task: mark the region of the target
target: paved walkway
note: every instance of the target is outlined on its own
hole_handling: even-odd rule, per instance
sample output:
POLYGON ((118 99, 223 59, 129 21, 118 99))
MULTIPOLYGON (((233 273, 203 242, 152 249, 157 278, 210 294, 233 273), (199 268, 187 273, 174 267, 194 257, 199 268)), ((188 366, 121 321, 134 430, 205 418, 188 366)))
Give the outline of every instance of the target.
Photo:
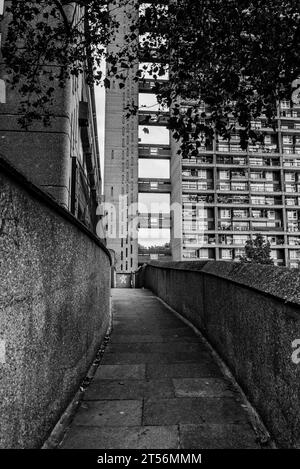
POLYGON ((249 417, 240 396, 224 376, 204 344, 195 333, 162 304, 151 292, 144 290, 117 289, 113 291, 114 312, 113 333, 101 363, 91 384, 85 394, 84 399, 62 444, 61 448, 120 449, 130 448, 155 449, 259 448, 254 432, 249 423, 249 417))

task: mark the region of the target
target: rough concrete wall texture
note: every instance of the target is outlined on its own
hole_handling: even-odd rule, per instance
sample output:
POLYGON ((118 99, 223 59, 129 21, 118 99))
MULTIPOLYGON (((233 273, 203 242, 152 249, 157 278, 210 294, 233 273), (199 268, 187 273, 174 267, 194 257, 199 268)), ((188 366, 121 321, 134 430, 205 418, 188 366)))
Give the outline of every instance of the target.
POLYGON ((283 268, 222 262, 192 263, 188 262, 170 263, 166 266, 154 262, 144 270, 145 286, 151 289, 159 296, 201 330, 222 357, 260 415, 280 448, 300 448, 300 346, 298 353, 293 342, 300 339, 300 272, 283 268))
POLYGON ((35 448, 40 447, 77 390, 108 328, 110 320, 109 304, 110 290, 110 260, 107 251, 77 222, 61 208, 54 209, 55 203, 45 196, 40 200, 7 173, 0 173, 0 384, 0 448, 35 448))

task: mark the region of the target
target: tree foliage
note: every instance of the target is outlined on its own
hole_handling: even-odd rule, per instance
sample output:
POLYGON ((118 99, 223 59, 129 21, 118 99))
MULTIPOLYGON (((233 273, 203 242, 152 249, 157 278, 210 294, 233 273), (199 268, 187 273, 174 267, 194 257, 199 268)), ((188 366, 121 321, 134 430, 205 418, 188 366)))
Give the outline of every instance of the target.
POLYGON ((228 139, 235 130, 240 133, 242 147, 246 148, 249 141, 262 141, 262 136, 250 125, 258 116, 265 115, 268 124, 273 126, 277 111, 278 100, 291 98, 293 84, 300 74, 300 32, 299 25, 300 13, 298 0, 257 0, 253 1, 245 0, 180 0, 170 3, 168 8, 161 7, 158 12, 156 5, 149 5, 141 19, 143 29, 153 31, 143 45, 147 55, 151 56, 151 49, 155 49, 160 62, 170 64, 170 81, 166 84, 157 84, 159 100, 167 105, 173 104, 170 126, 175 132, 175 136, 182 139, 184 153, 195 154, 202 139, 210 139, 215 133, 228 139), (179 97, 188 104, 183 110, 177 101, 179 97), (209 111, 199 111, 203 102, 207 103, 209 111), (157 23, 163 24, 161 30, 155 27, 157 23))
MULTIPOLYGON (((211 140, 216 135, 227 140, 235 132, 240 132, 241 146, 245 149, 249 142, 262 142, 262 136, 251 124, 259 116, 264 115, 268 125, 274 125, 279 100, 292 98, 293 88, 300 86, 296 80, 300 75, 300 55, 299 0, 180 0, 148 3, 141 11, 139 21, 131 23, 129 32, 124 37, 123 45, 115 49, 107 47, 121 31, 113 11, 125 6, 129 22, 131 17, 127 7, 130 2, 125 0, 111 0, 109 9, 106 0, 80 0, 71 2, 60 0, 12 0, 9 10, 11 20, 3 52, 7 65, 12 72, 12 85, 22 82, 20 91, 23 98, 23 113, 28 119, 44 113, 54 88, 40 78, 45 74, 52 81, 64 86, 66 77, 84 72, 88 82, 100 82, 103 78, 98 68, 104 57, 109 65, 110 73, 104 80, 104 85, 109 87, 112 74, 120 79, 120 87, 124 86, 128 70, 136 65, 138 52, 141 61, 152 62, 147 71, 156 80, 154 89, 161 104, 171 109, 169 127, 180 142, 183 154, 196 155, 202 142, 211 140), (161 78, 170 69, 170 79, 166 82, 161 78), (56 63, 49 71, 45 65, 56 63), (202 105, 203 101, 207 106, 205 110, 202 105)), ((136 107, 128 102, 129 112, 137 112, 136 107)), ((143 71, 139 70, 135 79, 143 79, 143 71)), ((140 2, 135 2, 132 12, 138 8, 140 2)))
POLYGON ((251 263, 273 265, 274 263, 271 257, 271 247, 269 242, 264 240, 264 238, 261 234, 257 234, 257 236, 253 239, 247 240, 245 247, 245 255, 240 258, 241 262, 246 263, 251 263))

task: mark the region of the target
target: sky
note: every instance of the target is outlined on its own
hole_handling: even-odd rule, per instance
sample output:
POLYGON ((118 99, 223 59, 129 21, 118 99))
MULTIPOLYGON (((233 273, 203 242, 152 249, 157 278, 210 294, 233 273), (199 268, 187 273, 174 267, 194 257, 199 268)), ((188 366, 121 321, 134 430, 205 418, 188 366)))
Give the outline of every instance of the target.
POLYGON ((100 157, 101 169, 102 179, 104 176, 104 146, 105 124, 105 88, 102 86, 95 86, 95 94, 97 114, 98 134, 99 145, 100 153, 100 157))

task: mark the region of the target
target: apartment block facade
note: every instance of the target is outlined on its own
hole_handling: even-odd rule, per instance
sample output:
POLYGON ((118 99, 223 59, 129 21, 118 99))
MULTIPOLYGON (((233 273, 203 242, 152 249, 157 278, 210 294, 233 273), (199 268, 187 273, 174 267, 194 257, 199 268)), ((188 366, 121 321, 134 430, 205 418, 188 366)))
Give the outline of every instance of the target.
MULTIPOLYGON (((123 89, 111 89, 107 91, 106 119, 105 184, 105 200, 119 203, 119 195, 125 195, 131 201, 138 203, 138 210, 133 214, 138 218, 137 237, 130 239, 118 232, 117 236, 108 239, 108 245, 116 251, 117 269, 125 285, 126 279, 140 264, 151 259, 198 260, 237 260, 244 254, 245 242, 260 232, 270 242, 274 263, 279 266, 300 267, 300 104, 295 100, 281 102, 278 108, 276 129, 268 127, 266 118, 262 116, 251 125, 264 133, 264 144, 250 145, 246 151, 241 149, 238 132, 229 141, 218 138, 208 146, 202 145, 196 157, 182 158, 177 154, 178 146, 167 129, 168 110, 160 108, 153 93, 154 79, 147 72, 136 88, 129 79, 123 89), (138 116, 126 119, 124 110, 129 97, 139 104, 138 116), (114 147, 118 141, 118 149, 114 147)), ((123 33, 126 31, 127 15, 119 16, 124 23, 123 33)), ((139 67, 143 69, 147 64, 141 54, 139 67)), ((115 225, 112 218, 107 224, 107 228, 112 230, 115 225)), ((129 214, 123 213, 124 220, 130 223, 131 210, 129 214)), ((210 112, 204 103, 202 111, 210 112)))
POLYGON ((264 144, 250 145, 246 152, 241 149, 238 134, 232 136, 230 141, 215 140, 210 148, 204 146, 200 148, 198 156, 181 160, 176 176, 180 181, 180 187, 175 193, 179 195, 183 208, 182 241, 173 253, 176 258, 192 259, 238 260, 243 253, 246 240, 260 232, 271 244, 271 254, 275 264, 299 268, 300 254, 300 105, 291 101, 284 101, 279 104, 276 130, 268 127, 266 119, 262 117, 251 125, 264 133, 264 144), (201 206, 201 217, 196 213, 201 206))
MULTIPOLYGON (((20 115, 20 96, 17 89, 12 89, 7 82, 7 78, 5 66, 0 53, 0 156, 6 159, 32 182, 52 196, 58 203, 66 208, 77 218, 93 231, 97 230, 99 237, 104 238, 104 233, 97 215, 97 208, 101 201, 102 187, 94 89, 87 85, 83 76, 73 77, 66 81, 64 89, 57 86, 51 111, 53 115, 50 126, 45 126, 39 122, 33 122, 32 126, 27 129, 22 128, 18 122, 20 115)), ((10 2, 0 1, 0 19, 2 42, 5 38, 7 27, 5 11, 5 5, 10 2)), ((74 4, 78 15, 83 14, 81 10, 74 4)))

